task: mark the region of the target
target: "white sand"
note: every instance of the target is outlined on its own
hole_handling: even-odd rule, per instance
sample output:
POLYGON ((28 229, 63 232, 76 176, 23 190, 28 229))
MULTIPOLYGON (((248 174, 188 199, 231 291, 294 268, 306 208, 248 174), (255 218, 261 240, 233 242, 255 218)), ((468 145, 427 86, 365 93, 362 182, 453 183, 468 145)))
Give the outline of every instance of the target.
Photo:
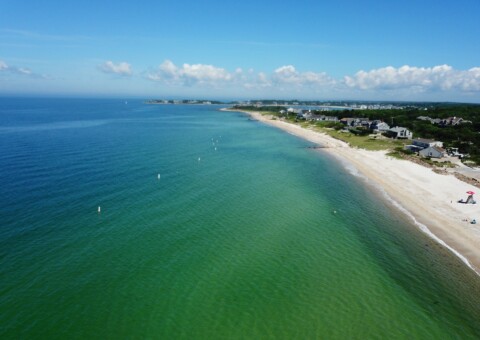
MULTIPOLYGON (((283 130, 314 143, 327 147, 322 150, 330 153, 349 166, 353 165, 368 182, 384 192, 393 200, 395 205, 410 217, 421 229, 453 252, 480 275, 480 204, 461 204, 456 201, 468 198, 466 192, 470 190, 477 192, 477 188, 461 181, 452 175, 443 175, 435 173, 430 169, 409 161, 396 159, 387 156, 385 151, 369 151, 350 147, 345 143, 335 139, 325 134, 314 131, 280 120, 273 120, 269 117, 256 112, 247 112, 255 119, 283 130), (478 221, 475 225, 468 223, 474 218, 478 221)), ((480 192, 476 200, 480 201, 480 192)))

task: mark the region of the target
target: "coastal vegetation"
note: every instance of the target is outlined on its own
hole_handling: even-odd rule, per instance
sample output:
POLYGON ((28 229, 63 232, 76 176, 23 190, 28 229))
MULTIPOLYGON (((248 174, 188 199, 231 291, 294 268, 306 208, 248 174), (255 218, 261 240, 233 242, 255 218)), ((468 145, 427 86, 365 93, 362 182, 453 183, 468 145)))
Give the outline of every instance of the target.
POLYGON ((422 109, 414 108, 390 110, 344 110, 339 113, 342 117, 365 117, 371 119, 379 119, 384 121, 393 126, 402 126, 407 128, 412 131, 415 137, 425 138, 442 141, 446 148, 452 147, 458 148, 460 153, 469 154, 469 159, 480 165, 480 105, 460 104, 457 105, 449 104, 435 106, 428 109, 422 109), (422 120, 417 118, 424 116, 439 119, 447 119, 451 117, 461 117, 464 123, 456 125, 448 124, 437 124, 433 123, 429 120, 422 120))
MULTIPOLYGON (((480 165, 480 105, 472 104, 431 103, 427 105, 407 106, 403 108, 381 109, 353 109, 322 111, 311 110, 313 114, 326 114, 339 118, 362 118, 372 120, 381 120, 392 126, 400 126, 405 127, 412 131, 415 138, 425 138, 442 141, 445 148, 457 148, 460 153, 467 155, 466 160, 480 165), (449 119, 462 117, 462 124, 435 123, 434 120, 443 122, 449 119), (423 116, 429 119, 418 119, 423 116)), ((371 130, 363 128, 351 128, 344 132, 345 125, 337 121, 308 121, 300 120, 297 115, 286 111, 288 108, 284 106, 264 106, 260 107, 250 106, 242 106, 236 108, 247 111, 251 110, 283 118, 294 123, 301 124, 305 127, 317 129, 350 144, 351 146, 363 148, 370 150, 394 149, 409 143, 404 140, 387 139, 377 135, 373 136, 371 130)))

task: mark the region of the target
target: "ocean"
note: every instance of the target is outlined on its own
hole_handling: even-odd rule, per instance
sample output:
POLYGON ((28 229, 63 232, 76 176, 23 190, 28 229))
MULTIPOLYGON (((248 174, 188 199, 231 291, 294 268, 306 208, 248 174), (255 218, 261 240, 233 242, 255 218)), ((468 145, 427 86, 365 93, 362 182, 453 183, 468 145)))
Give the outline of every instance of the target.
POLYGON ((0 98, 0 335, 1 339, 38 338, 58 339, 87 338, 230 339, 363 339, 380 338, 403 339, 480 339, 480 278, 457 258, 420 231, 416 225, 359 176, 310 143, 253 120, 241 113, 219 111, 219 105, 146 105, 140 100, 88 99, 0 98))

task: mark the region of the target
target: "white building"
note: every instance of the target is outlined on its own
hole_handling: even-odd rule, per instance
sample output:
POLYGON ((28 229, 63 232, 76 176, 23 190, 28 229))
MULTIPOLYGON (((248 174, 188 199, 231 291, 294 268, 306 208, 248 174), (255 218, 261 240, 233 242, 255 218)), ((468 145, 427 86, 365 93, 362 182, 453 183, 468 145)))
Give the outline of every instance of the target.
POLYGON ((402 139, 412 139, 413 135, 413 133, 406 128, 404 127, 400 127, 396 126, 398 127, 394 127, 388 130, 388 132, 393 138, 402 139))

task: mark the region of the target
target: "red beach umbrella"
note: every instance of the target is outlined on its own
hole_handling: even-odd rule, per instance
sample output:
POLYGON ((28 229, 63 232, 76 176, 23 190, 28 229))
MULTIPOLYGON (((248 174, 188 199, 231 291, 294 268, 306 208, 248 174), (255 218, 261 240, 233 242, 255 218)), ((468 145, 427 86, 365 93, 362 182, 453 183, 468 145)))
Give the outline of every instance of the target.
POLYGON ((476 193, 472 191, 471 191, 467 191, 466 193, 470 195, 472 195, 476 193))

